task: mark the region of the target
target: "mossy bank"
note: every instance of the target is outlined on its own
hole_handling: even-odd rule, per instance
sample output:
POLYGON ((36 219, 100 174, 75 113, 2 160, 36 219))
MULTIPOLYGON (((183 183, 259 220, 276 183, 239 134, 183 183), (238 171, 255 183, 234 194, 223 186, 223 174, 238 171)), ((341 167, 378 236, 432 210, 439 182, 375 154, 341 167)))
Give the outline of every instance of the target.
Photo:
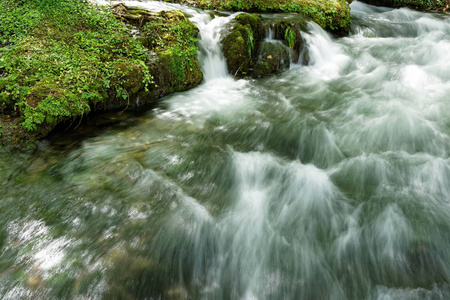
POLYGON ((154 101, 167 94, 188 89, 199 84, 203 78, 196 57, 197 49, 195 43, 199 30, 180 12, 169 12, 153 13, 129 10, 125 7, 102 8, 80 0, 57 1, 53 0, 37 0, 25 1, 5 0, 0 3, 0 143, 15 144, 29 143, 46 135, 59 123, 84 115, 90 111, 123 107, 154 101), (130 26, 138 29, 138 38, 130 35, 130 26))

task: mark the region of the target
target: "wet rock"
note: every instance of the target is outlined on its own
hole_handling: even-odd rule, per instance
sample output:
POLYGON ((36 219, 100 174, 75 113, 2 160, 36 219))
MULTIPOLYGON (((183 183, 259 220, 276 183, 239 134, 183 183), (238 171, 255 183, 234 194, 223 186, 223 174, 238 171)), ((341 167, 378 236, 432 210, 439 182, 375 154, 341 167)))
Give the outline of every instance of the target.
POLYGON ((296 64, 300 58, 303 64, 307 58, 306 50, 303 45, 303 41, 300 30, 306 26, 306 23, 302 17, 295 21, 291 20, 269 20, 265 19, 259 15, 239 14, 235 19, 230 30, 226 32, 222 40, 224 55, 226 59, 229 73, 235 77, 252 76, 256 78, 268 75, 289 68, 291 59, 296 64), (271 37, 268 41, 268 35, 271 37))
POLYGON ((299 25, 298 25, 293 22, 285 20, 283 20, 274 24, 274 38, 278 40, 285 41, 288 46, 292 49, 292 62, 297 63, 299 59, 299 55, 303 47, 302 38, 300 31, 299 25))
POLYGON ((265 41, 261 43, 259 51, 258 59, 255 64, 252 75, 254 78, 260 77, 282 70, 288 69, 290 66, 289 49, 282 42, 278 41, 268 42, 270 41, 265 41))
POLYGON ((240 77, 243 76, 248 75, 249 70, 252 66, 255 53, 255 47, 261 39, 262 24, 260 15, 241 14, 236 17, 234 26, 231 30, 222 40, 224 55, 227 62, 228 71, 234 76, 240 77))
POLYGON ((34 266, 29 273, 27 279, 27 285, 30 289, 34 290, 38 289, 41 285, 43 281, 43 277, 41 273, 41 271, 38 266, 34 266))
POLYGON ((113 13, 117 18, 126 23, 130 23, 137 26, 142 26, 151 21, 155 19, 159 15, 149 11, 128 7, 121 3, 114 5, 111 8, 113 13))

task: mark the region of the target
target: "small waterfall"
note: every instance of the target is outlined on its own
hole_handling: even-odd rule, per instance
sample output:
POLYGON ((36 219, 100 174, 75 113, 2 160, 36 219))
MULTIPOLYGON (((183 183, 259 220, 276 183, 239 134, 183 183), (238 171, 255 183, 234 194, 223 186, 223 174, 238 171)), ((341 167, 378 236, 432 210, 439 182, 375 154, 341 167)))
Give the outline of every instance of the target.
POLYGON ((265 39, 266 41, 270 41, 274 40, 274 31, 272 27, 271 29, 270 25, 268 29, 267 28, 265 33, 266 35, 265 39))
POLYGON ((330 79, 338 76, 341 68, 343 66, 351 59, 343 53, 341 46, 334 41, 329 34, 312 21, 308 25, 308 29, 310 33, 303 35, 308 48, 309 58, 309 64, 320 73, 322 77, 330 79))
POLYGON ((219 78, 228 77, 228 73, 225 59, 222 52, 222 47, 220 43, 220 31, 229 21, 233 19, 235 15, 224 17, 216 17, 211 20, 210 14, 202 13, 198 13, 189 19, 200 29, 200 39, 198 43, 199 49, 199 60, 204 76, 205 81, 219 78))

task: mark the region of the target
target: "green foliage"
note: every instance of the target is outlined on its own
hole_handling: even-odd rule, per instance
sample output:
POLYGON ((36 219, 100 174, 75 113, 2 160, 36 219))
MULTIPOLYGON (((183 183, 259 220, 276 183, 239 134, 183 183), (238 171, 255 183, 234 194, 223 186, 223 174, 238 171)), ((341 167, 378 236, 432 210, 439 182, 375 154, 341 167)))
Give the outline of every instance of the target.
POLYGON ((126 28, 105 8, 98 7, 81 0, 35 0, 27 1, 3 0, 0 5, 0 42, 3 54, 0 58, 0 111, 11 113, 21 117, 21 125, 30 131, 38 130, 40 124, 46 124, 49 129, 62 120, 82 115, 90 111, 91 105, 107 99, 111 90, 116 91, 116 97, 126 99, 131 92, 138 92, 135 88, 144 89, 152 82, 152 77, 146 64, 148 50, 128 34, 126 28), (132 79, 139 78, 138 82, 132 79))
POLYGON ((251 56, 255 46, 254 38, 252 29, 251 28, 249 25, 246 25, 245 28, 247 32, 247 48, 249 55, 250 58, 251 56))
POLYGON ((294 31, 291 27, 287 27, 285 31, 284 39, 288 44, 290 48, 294 48, 295 40, 296 35, 294 31))

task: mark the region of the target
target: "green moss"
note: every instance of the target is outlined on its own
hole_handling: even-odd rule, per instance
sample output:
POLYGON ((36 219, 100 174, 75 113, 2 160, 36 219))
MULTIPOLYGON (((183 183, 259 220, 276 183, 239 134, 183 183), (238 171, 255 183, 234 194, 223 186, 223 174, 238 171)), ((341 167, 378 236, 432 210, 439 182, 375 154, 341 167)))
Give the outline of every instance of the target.
POLYGON ((286 28, 284 38, 285 40, 288 44, 290 48, 294 48, 295 41, 296 35, 294 31, 291 27, 287 27, 289 28, 286 28))
POLYGON ((252 31, 257 31, 258 29, 258 27, 261 21, 261 15, 245 14, 240 14, 234 18, 239 23, 243 25, 250 25, 252 31))
POLYGON ((144 88, 144 73, 143 66, 129 61, 125 59, 114 61, 113 68, 115 72, 115 76, 111 82, 113 86, 117 86, 117 88, 122 88, 134 94, 143 88, 144 88))
POLYGON ((243 31, 246 36, 248 31, 241 26, 236 26, 230 34, 226 36, 222 43, 223 43, 224 56, 226 57, 228 70, 230 73, 236 75, 237 73, 244 74, 246 73, 249 67, 250 56, 249 53, 251 53, 249 48, 246 44, 246 39, 242 36, 243 31))
POLYGON ((239 14, 241 15, 236 16, 235 21, 236 22, 228 34, 223 38, 222 42, 224 53, 227 63, 228 70, 232 75, 237 76, 247 75, 248 71, 252 66, 252 59, 258 42, 261 38, 260 34, 261 28, 261 15, 239 14))
POLYGON ((160 60, 161 68, 161 75, 166 77, 165 84, 169 91, 170 92, 183 91, 198 84, 202 79, 202 74, 195 57, 191 56, 186 57, 186 56, 176 49, 171 49, 157 53, 160 60))
POLYGON ((245 41, 240 32, 236 31, 231 34, 227 36, 223 43, 223 47, 225 55, 227 58, 227 63, 229 72, 236 73, 237 71, 244 72, 248 69, 248 51, 244 50, 245 48, 245 41))

